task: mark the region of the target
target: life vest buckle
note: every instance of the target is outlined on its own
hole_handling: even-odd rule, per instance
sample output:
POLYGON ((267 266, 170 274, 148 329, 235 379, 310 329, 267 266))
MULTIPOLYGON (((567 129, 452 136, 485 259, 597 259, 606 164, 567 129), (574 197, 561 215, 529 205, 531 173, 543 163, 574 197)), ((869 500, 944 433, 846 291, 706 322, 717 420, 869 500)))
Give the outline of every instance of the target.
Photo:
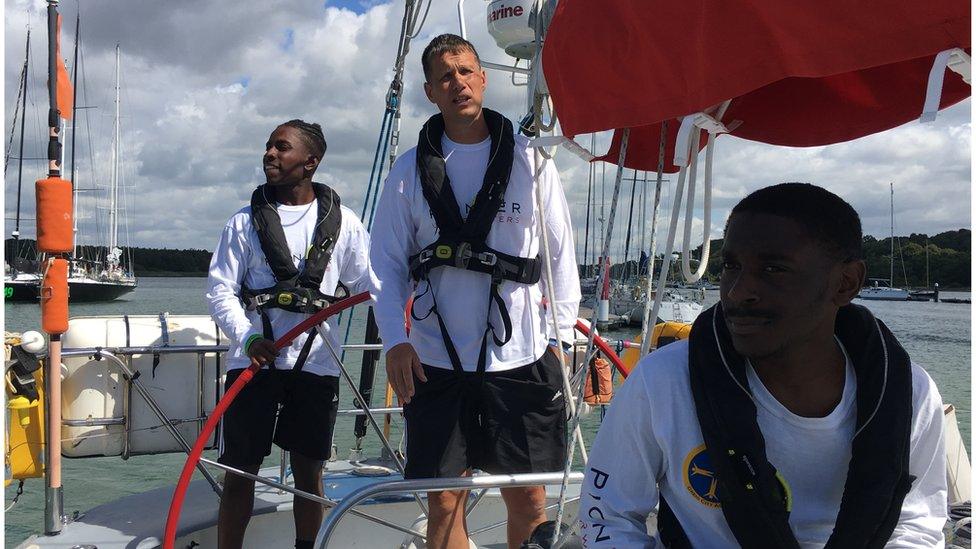
POLYGON ((478 260, 485 265, 490 266, 495 266, 497 263, 497 257, 495 253, 489 252, 483 252, 476 255, 478 260))
POLYGON ((455 259, 454 261, 455 267, 462 269, 466 269, 470 259, 472 257, 471 246, 470 242, 459 242, 455 251, 455 259))
MULTIPOLYGON (((434 251, 434 255, 439 259, 446 260, 451 258, 454 254, 454 250, 450 246, 445 244, 441 244, 436 247, 434 251)), ((422 253, 421 261, 426 261, 422 253)))
POLYGON ((264 305, 272 299, 272 296, 265 294, 261 294, 257 295, 254 295, 245 299, 246 310, 253 311, 258 309, 264 305))

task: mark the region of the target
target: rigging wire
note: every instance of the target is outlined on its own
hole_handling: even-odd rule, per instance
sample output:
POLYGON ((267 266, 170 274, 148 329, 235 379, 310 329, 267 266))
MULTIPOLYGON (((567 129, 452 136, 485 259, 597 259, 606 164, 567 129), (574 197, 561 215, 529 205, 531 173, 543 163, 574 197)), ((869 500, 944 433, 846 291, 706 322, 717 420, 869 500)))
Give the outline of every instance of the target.
MULTIPOLYGON (((119 266, 123 274, 134 274, 133 258, 130 237, 129 215, 130 197, 126 180, 125 161, 125 156, 123 153, 123 148, 125 141, 121 139, 121 114, 120 112, 119 147, 119 186, 122 192, 121 207, 122 215, 123 230, 125 242, 124 248, 125 252, 124 256, 127 260, 127 269, 122 257, 119 258, 119 266)), ((127 82, 127 78, 122 77, 120 73, 120 85, 122 92, 127 104, 131 104, 127 82)))
MULTIPOLYGON (((9 263, 13 268, 13 273, 17 274, 17 261, 20 257, 20 234, 22 194, 23 154, 24 130, 24 120, 21 120, 20 129, 18 169, 17 182, 16 219, 13 233, 14 241, 13 260, 9 263)), ((22 114, 26 115, 27 81, 27 75, 30 44, 30 32, 28 28, 26 44, 25 58, 17 101, 14 108, 21 109, 21 99, 24 103, 22 114), (22 89, 24 95, 19 95, 22 89)), ((10 146, 12 145, 17 116, 15 113, 14 124, 11 131, 10 146)), ((6 163, 9 158, 9 151, 5 161, 4 175, 6 175, 6 163)))
MULTIPOLYGON (((9 141, 5 152, 4 171, 4 177, 6 174, 10 156, 12 149, 17 121, 19 115, 22 96, 26 91, 25 87, 28 65, 26 57, 21 71, 20 82, 17 98, 15 102, 15 110, 13 114, 9 141)), ((21 157, 24 157, 21 150, 21 157)), ((20 162, 24 161, 21 158, 20 162)))
MULTIPOLYGON (((601 226, 601 232, 602 234, 606 221, 605 211, 606 191, 606 169, 607 161, 602 163, 601 188, 600 218, 601 226)), ((604 263, 608 259, 602 256, 598 258, 599 266, 598 272, 602 271, 604 263)), ((594 234, 594 253, 596 250, 596 244, 599 237, 598 234, 594 234)))
MULTIPOLYGON (((583 243, 583 263, 587 271, 589 268, 589 242, 590 224, 591 210, 593 179, 593 168, 592 163, 588 167, 587 195, 585 225, 585 229, 583 243)), ((584 272, 585 277, 589 275, 584 272)))
MULTIPOLYGON (((34 126, 31 131, 31 135, 38 136, 43 136, 43 143, 36 140, 31 140, 34 147, 29 153, 36 169, 46 176, 47 172, 47 156, 46 143, 48 138, 49 128, 47 121, 47 105, 38 104, 35 96, 40 97, 42 101, 47 99, 46 88, 46 83, 41 93, 27 94, 33 115, 31 119, 34 126)), ((48 59, 44 58, 44 65, 39 65, 35 58, 37 48, 31 48, 30 55, 30 65, 28 78, 37 89, 39 81, 46 82, 47 78, 46 69, 43 75, 43 80, 38 79, 38 66, 45 66, 48 59)), ((32 191, 31 186, 27 187, 32 191)))
MULTIPOLYGON (((602 254, 607 255, 610 246, 614 220, 616 214, 630 134, 630 128, 625 128, 622 133, 619 156, 617 160, 617 171, 614 184, 609 221, 609 225, 604 233, 603 250, 602 254)), ((565 509, 565 497, 577 441, 575 437, 570 437, 564 469, 563 481, 560 486, 559 504, 555 524, 555 530, 553 536, 553 544, 558 538, 565 509)), ((591 330, 587 338, 587 342, 583 364, 580 371, 581 380, 575 390, 575 395, 567 395, 567 402, 574 398, 578 402, 582 402, 585 385, 585 380, 589 371, 591 361, 595 355, 595 330, 591 330)), ((579 428, 581 416, 578 412, 571 417, 571 428, 567 431, 574 432, 579 428)), ((595 326, 598 314, 598 307, 594 307, 590 322, 590 326, 595 326)), ((600 270, 597 287, 602 287, 604 280, 609 274, 600 270)), ((580 451, 586 461, 585 448, 581 446, 580 451)))
POLYGON ((632 175, 632 188, 631 192, 629 214, 627 228, 624 244, 624 261, 622 277, 623 280, 627 280, 629 273, 629 252, 632 228, 637 178, 637 170, 634 168, 632 175))
MULTIPOLYGON (((427 17, 426 11, 418 27, 417 22, 421 0, 416 3, 408 0, 405 7, 394 65, 394 74, 386 96, 386 104, 369 179, 360 219, 365 224, 367 231, 371 230, 383 178, 386 158, 389 152, 391 167, 398 151, 400 110, 404 68, 411 41, 420 31, 427 17)), ((344 343, 348 343, 351 333, 353 311, 342 312, 338 316, 337 327, 341 326, 343 322, 348 320, 344 336, 344 343)), ((428 0, 427 8, 428 12, 433 0, 428 0)), ((346 355, 343 350, 342 359, 346 355)))
MULTIPOLYGON (((89 168, 91 184, 93 189, 98 190, 98 178, 94 156, 93 135, 91 124, 90 109, 86 108, 85 111, 86 137, 88 144, 89 168)), ((84 69, 85 65, 85 52, 83 44, 79 43, 79 48, 82 88, 83 97, 86 105, 89 105, 89 100, 87 88, 87 73, 84 69)), ((94 233, 96 237, 102 233, 102 219, 97 214, 93 216, 95 228, 94 233)), ((97 211, 98 207, 98 193, 96 192, 88 202, 91 202, 93 211, 97 211)), ((99 253, 95 248, 89 250, 92 261, 97 261, 99 253)))
MULTIPOLYGON (((649 328, 657 324, 657 318, 650 318, 653 306, 652 297, 656 301, 654 282, 654 270, 655 262, 658 212, 661 200, 661 196, 664 177, 665 146, 668 123, 666 119, 662 123, 659 141, 658 163, 656 174, 654 199, 652 207, 651 218, 650 241, 648 247, 649 255, 647 265, 645 285, 645 300, 641 326, 643 334, 647 334, 649 328)), ((639 357, 646 354, 651 338, 645 337, 641 344, 639 357)), ((665 288, 658 284, 657 291, 663 294, 665 288)))
MULTIPOLYGON (((592 162, 590 162, 588 167, 589 169, 588 178, 590 182, 589 184, 591 189, 596 185, 596 165, 592 162)), ((595 234, 595 224, 596 220, 595 213, 595 195, 592 203, 588 203, 588 212, 592 212, 592 216, 594 224, 593 230, 595 234)), ((590 247, 590 256, 586 263, 590 272, 592 272, 592 266, 594 262, 592 257, 595 252, 595 244, 590 247)), ((596 138, 595 134, 591 134, 590 148, 591 152, 595 150, 595 142, 596 138)), ((587 245, 591 244, 588 237, 587 241, 587 245)), ((587 275, 592 277, 592 274, 587 275)))
MULTIPOLYGON (((895 239, 898 247, 898 252, 901 260, 903 275, 905 282, 906 287, 910 285, 907 274, 907 271, 905 263, 904 256, 900 239, 895 239)), ((892 287, 894 287, 894 281, 892 281, 892 287)))
MULTIPOLYGON (((645 251, 647 227, 647 201, 648 203, 647 180, 648 173, 645 169, 643 173, 642 184, 640 190, 640 200, 641 206, 639 218, 640 237, 639 242, 639 249, 643 252, 645 251)), ((638 278, 640 275, 640 262, 638 259, 638 278)))
POLYGON ((75 261, 78 257, 80 248, 78 235, 80 231, 79 206, 79 186, 76 178, 77 158, 78 104, 79 49, 80 43, 80 6, 77 6, 74 40, 74 54, 71 67, 72 71, 72 112, 70 149, 71 153, 70 160, 70 174, 68 179, 71 185, 72 197, 73 217, 72 221, 74 234, 70 259, 70 269, 69 274, 74 274, 75 261))

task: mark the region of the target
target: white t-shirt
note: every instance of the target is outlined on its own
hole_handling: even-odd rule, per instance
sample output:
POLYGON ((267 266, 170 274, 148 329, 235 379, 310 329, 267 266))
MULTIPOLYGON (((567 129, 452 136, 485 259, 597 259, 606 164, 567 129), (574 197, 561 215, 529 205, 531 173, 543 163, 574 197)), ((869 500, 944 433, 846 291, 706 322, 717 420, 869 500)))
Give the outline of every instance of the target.
MULTIPOLYGON (((579 515, 586 548, 660 547, 655 532, 648 534, 645 522, 663 495, 695 548, 738 547, 716 499, 709 492, 713 487, 689 378, 687 340, 666 345, 643 359, 615 396, 589 454, 579 515)), ((768 392, 751 367, 746 371, 757 406, 757 420, 764 437, 768 459, 784 477, 792 493, 790 524, 802 548, 822 548, 833 529, 847 473, 856 419, 856 383, 852 366, 848 364, 843 396, 837 407, 824 418, 804 418, 791 413, 768 392)), ((917 477, 903 503, 900 519, 886 547, 904 548, 943 547, 942 528, 948 515, 942 401, 934 382, 922 368, 912 364, 913 412, 909 466, 910 474, 917 477)))
MULTIPOLYGON (((416 149, 411 149, 396 160, 387 179, 377 208, 372 233, 371 264, 376 280, 377 323, 386 349, 409 340, 424 364, 447 369, 452 368, 435 315, 413 321, 408 339, 404 324, 405 305, 411 294, 416 294, 413 310, 417 318, 423 318, 432 305, 432 291, 465 371, 475 371, 488 311, 490 277, 486 274, 452 268, 436 268, 430 273, 431 291, 426 293, 428 282, 420 282, 415 292, 408 265, 409 258, 437 239, 439 233, 422 190, 416 167, 416 149)), ((554 293, 545 289, 545 278, 532 286, 504 280, 498 290, 513 323, 512 339, 500 348, 489 338, 486 371, 502 371, 529 364, 541 357, 551 336, 543 296, 555 303, 561 338, 571 341, 581 296, 569 212, 554 163, 547 160, 539 176, 554 277, 554 293)), ((488 246, 501 252, 534 259, 542 249, 539 218, 535 205, 533 178, 534 158, 526 137, 516 136, 514 164, 506 194, 487 239, 488 246)), ((481 189, 488 162, 490 139, 471 145, 454 143, 445 136, 442 141, 447 173, 462 215, 465 219, 477 193, 481 189)), ((503 325, 496 306, 491 306, 491 319, 497 335, 503 338, 503 325)))
MULTIPOLYGON (((257 311, 246 311, 239 298, 242 283, 249 289, 272 287, 276 282, 251 221, 251 208, 247 205, 230 218, 222 232, 210 264, 207 298, 211 314, 219 327, 231 339, 227 359, 227 370, 247 368, 251 359, 243 354, 242 345, 253 334, 262 334, 262 321, 257 311)), ((368 259, 369 236, 356 214, 342 205, 342 222, 332 257, 324 273, 320 292, 334 296, 339 281, 346 285, 351 295, 370 290, 368 259)), ((317 202, 306 205, 278 205, 277 209, 291 254, 299 271, 303 268, 306 251, 311 245, 317 220, 317 202)), ((338 376, 338 367, 320 336, 316 336, 303 370, 314 374, 338 376)), ((275 338, 281 337, 308 315, 267 307, 275 338)), ((307 336, 303 334, 281 351, 275 362, 277 370, 293 368, 307 336)), ((324 328, 334 349, 341 352, 339 339, 336 334, 337 315, 326 321, 324 328)))

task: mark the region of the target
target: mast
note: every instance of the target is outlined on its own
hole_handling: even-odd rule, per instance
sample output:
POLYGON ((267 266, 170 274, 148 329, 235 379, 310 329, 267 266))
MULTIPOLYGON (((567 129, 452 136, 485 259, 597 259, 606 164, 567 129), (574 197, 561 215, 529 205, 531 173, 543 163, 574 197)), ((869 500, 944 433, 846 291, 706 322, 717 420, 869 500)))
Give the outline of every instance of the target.
POLYGON ((632 186, 630 200, 630 205, 627 228, 625 240, 624 255, 624 265, 622 277, 624 281, 628 280, 629 274, 629 252, 633 218, 634 206, 636 190, 637 176, 637 171, 635 168, 632 172, 632 186))
MULTIPOLYGON (((588 172, 588 180, 585 225, 583 248, 583 252, 584 278, 588 277, 589 269, 589 263, 588 258, 589 254, 590 216, 592 207, 593 169, 592 163, 590 163, 588 172)), ((591 144, 593 139, 593 134, 591 134, 591 144)), ((595 150, 592 146, 590 150, 595 150)))
MULTIPOLYGON (((73 205, 73 222, 74 250, 72 256, 78 258, 78 246, 77 242, 78 230, 78 187, 75 183, 75 148, 77 128, 77 82, 79 70, 78 60, 80 29, 80 6, 75 20, 76 21, 73 68, 73 94, 72 119, 70 169, 69 181, 72 183, 73 205)), ((74 262, 70 262, 70 268, 73 272, 74 262)))
POLYGON ((895 287, 893 275, 894 255, 894 245, 893 222, 893 183, 889 183, 890 187, 890 243, 891 247, 890 264, 890 276, 889 280, 891 289, 895 287))
MULTIPOLYGON (((644 170, 640 194, 640 206, 639 225, 640 229, 639 240, 639 250, 644 251, 646 243, 645 240, 647 229, 647 211, 648 197, 647 180, 648 172, 644 170)), ((638 256, 638 271, 637 276, 640 277, 639 253, 638 256)))
POLYGON ((14 241, 14 250, 13 259, 11 262, 12 272, 15 277, 18 272, 17 265, 17 259, 19 259, 19 246, 21 207, 22 180, 23 164, 23 149, 26 111, 27 79, 30 53, 30 29, 28 28, 27 34, 25 58, 21 83, 22 89, 21 123, 19 141, 18 177, 17 190, 17 199, 15 228, 12 234, 14 241))
MULTIPOLYGON (((112 152, 111 183, 109 194, 110 198, 109 219, 109 233, 108 253, 111 258, 117 246, 118 232, 117 203, 119 167, 120 129, 120 48, 118 43, 116 49, 116 72, 114 128, 112 152)), ((110 264, 117 263, 109 259, 110 264)))
MULTIPOLYGON (((606 231, 605 230, 606 218, 605 211, 606 189, 605 175, 606 169, 606 162, 603 162, 602 168, 601 185, 601 196, 600 209, 598 221, 600 222, 600 231, 599 235, 594 235, 594 253, 597 250, 596 245, 600 235, 604 235, 606 231)), ((599 278, 599 273, 604 269, 603 265, 607 258, 600 256, 598 259, 599 265, 597 275, 599 278)))
POLYGON ((55 535, 61 532, 64 523, 60 428, 61 424, 61 381, 59 370, 61 359, 62 335, 68 328, 68 287, 67 280, 68 262, 64 255, 72 250, 73 243, 64 242, 64 234, 70 240, 73 236, 70 230, 71 205, 64 205, 61 200, 66 197, 69 202, 72 198, 70 185, 61 178, 62 171, 61 116, 58 106, 59 41, 58 0, 47 0, 48 48, 48 89, 49 109, 48 178, 36 182, 38 253, 46 253, 46 258, 40 296, 42 328, 49 334, 48 358, 44 366, 46 444, 44 449, 45 471, 45 500, 44 525, 45 535, 55 535))

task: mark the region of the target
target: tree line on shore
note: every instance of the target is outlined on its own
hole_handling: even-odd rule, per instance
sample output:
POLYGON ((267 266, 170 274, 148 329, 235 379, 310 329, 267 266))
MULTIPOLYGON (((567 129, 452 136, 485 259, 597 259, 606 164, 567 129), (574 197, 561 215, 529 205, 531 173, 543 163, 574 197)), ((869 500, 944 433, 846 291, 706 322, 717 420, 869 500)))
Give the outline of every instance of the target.
MULTIPOLYGON (((932 236, 918 233, 895 237, 894 254, 894 281, 892 286, 917 288, 928 287, 938 282, 942 289, 957 288, 971 288, 971 229, 960 229, 945 232, 932 236)), ((864 237, 864 250, 868 277, 887 280, 890 276, 891 266, 891 237, 879 239, 869 235, 864 237)), ((723 239, 713 239, 710 244, 710 255, 705 277, 709 282, 717 282, 721 271, 721 254, 723 239)), ((614 263, 611 268, 611 277, 617 279, 636 275, 640 266, 642 276, 647 266, 638 259, 632 259, 624 263, 614 263)), ((673 280, 681 279, 677 253, 671 267, 673 280)), ((594 272, 592 267, 582 266, 580 276, 591 276, 594 272)), ((655 260, 655 271, 659 272, 662 256, 658 255, 655 260)), ((693 256, 700 257, 701 245, 693 251, 693 256)), ((692 265, 696 268, 697 262, 692 260, 692 265)))
MULTIPOLYGON (((170 249, 133 247, 125 250, 133 259, 134 274, 138 276, 206 276, 212 252, 198 249, 170 249)), ((36 242, 31 239, 21 239, 18 244, 19 254, 15 252, 15 241, 8 238, 5 242, 5 256, 9 265, 11 258, 20 257, 19 266, 22 270, 36 261, 36 242)), ((78 251, 78 257, 89 259, 104 260, 108 249, 104 246, 95 246, 81 245, 78 251)))
MULTIPOLYGON (((916 233, 895 238, 894 286, 925 287, 938 282, 942 288, 971 288, 971 230, 960 229, 931 236, 916 233)), ((133 247, 131 251, 136 276, 205 276, 210 262, 211 251, 195 249, 170 249, 133 247)), ((891 239, 864 236, 864 246, 869 278, 889 279, 891 248, 891 239)), ((19 254, 15 253, 13 239, 6 239, 5 244, 5 258, 20 257, 29 262, 36 259, 36 243, 29 239, 20 239, 19 254)), ((722 239, 711 240, 711 250, 706 276, 709 281, 717 281, 721 268, 722 239)), ((639 266, 646 271, 646 263, 639 265, 639 259, 633 259, 625 263, 613 264, 611 274, 614 279, 636 274, 639 266)), ((106 247, 81 246, 81 257, 105 257, 106 247)), ((584 267, 580 268, 583 276, 592 273, 593 269, 584 267)), ((655 262, 658 270, 661 262, 660 255, 655 262)), ((700 256, 700 245, 693 253, 700 256)))

